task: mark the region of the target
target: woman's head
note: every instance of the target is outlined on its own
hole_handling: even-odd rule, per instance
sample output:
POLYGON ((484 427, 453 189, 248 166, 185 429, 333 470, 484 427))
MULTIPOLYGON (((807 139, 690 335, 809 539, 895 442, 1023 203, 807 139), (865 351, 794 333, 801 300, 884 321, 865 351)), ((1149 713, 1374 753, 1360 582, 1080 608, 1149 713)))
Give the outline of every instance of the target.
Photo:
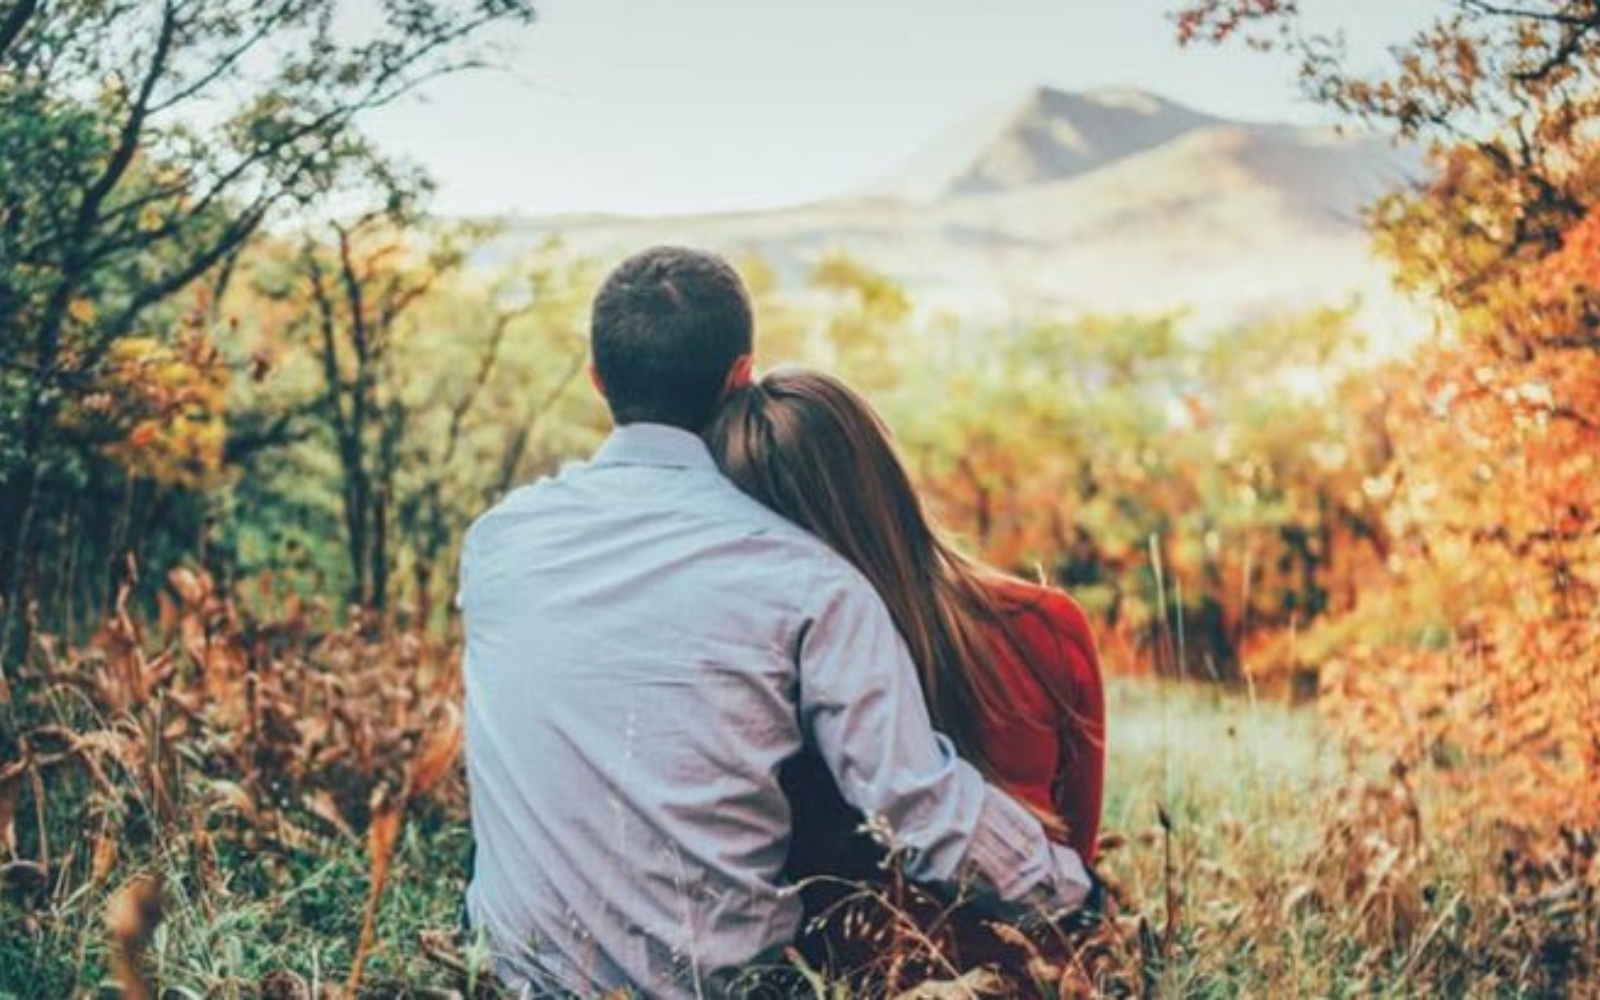
POLYGON ((814 534, 866 573, 875 582, 907 583, 926 575, 934 546, 933 534, 918 497, 893 447, 887 429, 868 403, 840 380, 818 371, 791 368, 774 371, 746 390, 734 394, 712 426, 710 445, 725 474, 742 490, 814 534))
POLYGON ((978 738, 980 714, 996 720, 1010 714, 1004 682, 996 669, 992 638, 983 625, 1003 626, 978 568, 945 545, 934 531, 884 425, 869 404, 840 380, 814 370, 789 369, 773 372, 729 399, 707 436, 721 469, 740 489, 817 536, 861 571, 885 602, 916 663, 934 723, 952 738, 964 755, 986 769, 987 757, 978 738))

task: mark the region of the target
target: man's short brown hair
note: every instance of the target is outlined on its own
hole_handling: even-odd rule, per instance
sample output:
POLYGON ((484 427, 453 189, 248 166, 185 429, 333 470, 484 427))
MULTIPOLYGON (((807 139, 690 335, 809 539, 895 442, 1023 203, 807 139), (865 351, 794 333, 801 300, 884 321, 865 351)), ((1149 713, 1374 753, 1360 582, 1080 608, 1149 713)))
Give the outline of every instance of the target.
POLYGON ((736 271, 721 256, 681 247, 660 246, 631 255, 608 276, 594 300, 591 327, 591 346, 594 363, 617 425, 653 421, 699 433, 715 415, 730 370, 738 357, 752 353, 753 313, 745 286, 736 271))

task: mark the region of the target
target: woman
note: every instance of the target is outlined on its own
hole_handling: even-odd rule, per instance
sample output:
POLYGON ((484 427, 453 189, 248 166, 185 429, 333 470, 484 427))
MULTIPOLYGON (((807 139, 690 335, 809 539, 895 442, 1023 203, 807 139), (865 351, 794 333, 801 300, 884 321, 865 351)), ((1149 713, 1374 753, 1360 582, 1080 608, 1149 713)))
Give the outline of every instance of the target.
MULTIPOLYGON (((707 436, 722 470, 740 489, 819 537, 862 572, 882 597, 912 654, 935 728, 948 735, 964 758, 1041 817, 1047 831, 1093 862, 1100 819, 1104 755, 1104 704, 1097 652, 1084 614, 1067 595, 1011 577, 966 559, 938 537, 894 449, 887 428, 864 400, 840 381, 820 372, 792 369, 774 372, 730 400, 707 436)), ((845 808, 825 770, 812 759, 784 775, 797 815, 790 874, 860 876, 877 870, 846 843, 859 820, 845 808)), ((963 964, 996 958, 977 921, 952 928, 963 964)), ((825 893, 807 903, 817 910, 839 901, 825 893)))

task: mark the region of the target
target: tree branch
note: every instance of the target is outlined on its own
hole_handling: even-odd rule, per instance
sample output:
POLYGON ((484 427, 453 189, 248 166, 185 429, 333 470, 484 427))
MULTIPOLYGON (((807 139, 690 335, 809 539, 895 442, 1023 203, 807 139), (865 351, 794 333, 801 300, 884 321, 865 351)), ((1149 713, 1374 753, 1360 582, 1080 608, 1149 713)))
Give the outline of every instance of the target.
POLYGON ((0 59, 3 59, 7 51, 19 37, 38 9, 38 0, 14 0, 11 8, 0 22, 0 59))
POLYGON ((348 433, 342 395, 342 380, 338 367, 336 336, 336 313, 320 262, 316 259, 314 246, 308 245, 303 253, 313 299, 317 308, 318 327, 321 336, 324 379, 327 384, 326 396, 335 433, 342 445, 348 433))
POLYGON ((175 271, 148 283, 139 290, 111 323, 107 324, 105 341, 109 342, 127 334, 144 310, 181 290, 226 258, 254 234, 266 217, 272 202, 266 201, 259 203, 237 218, 208 246, 175 271))
POLYGON ((100 176, 88 189, 80 206, 77 229, 85 237, 99 219, 99 211, 105 199, 121 180, 139 148, 153 93, 165 72, 178 26, 175 6, 168 0, 163 9, 163 15, 154 50, 135 99, 121 130, 111 156, 100 176))

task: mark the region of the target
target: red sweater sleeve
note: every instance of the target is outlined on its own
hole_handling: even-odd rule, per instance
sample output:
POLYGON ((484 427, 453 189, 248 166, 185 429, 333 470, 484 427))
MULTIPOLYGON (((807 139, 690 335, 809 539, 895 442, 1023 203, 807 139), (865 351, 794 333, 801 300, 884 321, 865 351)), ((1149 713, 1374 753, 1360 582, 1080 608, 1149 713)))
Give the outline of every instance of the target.
POLYGON ((1089 863, 1096 857, 1103 802, 1106 737, 1106 708, 1100 661, 1087 616, 1070 597, 1055 591, 1046 605, 1051 634, 1051 660, 1065 675, 1066 689, 1070 696, 1071 716, 1062 720, 1059 728, 1060 758, 1052 792, 1057 810, 1068 826, 1068 843, 1089 863))

